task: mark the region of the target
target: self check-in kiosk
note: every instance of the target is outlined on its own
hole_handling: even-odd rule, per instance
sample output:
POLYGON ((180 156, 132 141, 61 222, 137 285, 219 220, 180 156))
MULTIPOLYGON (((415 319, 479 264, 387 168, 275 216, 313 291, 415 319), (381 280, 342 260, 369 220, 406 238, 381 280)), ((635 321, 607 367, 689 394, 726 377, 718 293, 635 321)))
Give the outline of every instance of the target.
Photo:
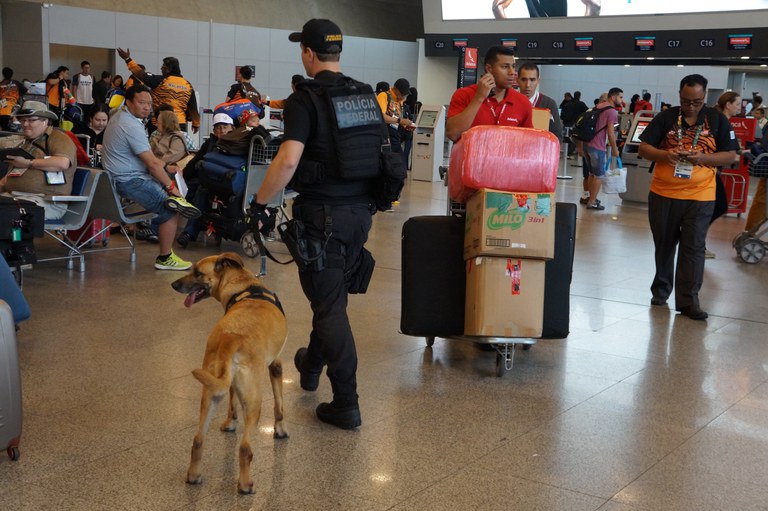
POLYGON ((441 105, 423 105, 416 122, 416 129, 413 137, 412 160, 412 176, 414 180, 429 181, 440 181, 439 168, 443 163, 445 130, 445 107, 441 105))
POLYGON ((623 200, 642 203, 647 203, 652 175, 649 171, 652 162, 641 158, 638 153, 641 142, 640 137, 653 118, 658 112, 643 110, 636 114, 627 133, 627 137, 622 150, 622 162, 627 171, 626 192, 618 194, 623 200))

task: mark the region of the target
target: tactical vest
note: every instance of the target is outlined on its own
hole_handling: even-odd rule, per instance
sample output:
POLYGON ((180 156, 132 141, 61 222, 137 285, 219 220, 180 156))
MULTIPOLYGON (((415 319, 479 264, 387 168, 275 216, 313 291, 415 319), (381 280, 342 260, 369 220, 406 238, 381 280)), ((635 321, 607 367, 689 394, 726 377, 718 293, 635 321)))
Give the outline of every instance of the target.
POLYGON ((380 173, 380 155, 386 129, 381 112, 371 87, 340 74, 334 83, 312 80, 307 80, 297 85, 297 92, 306 93, 314 108, 314 130, 306 145, 290 186, 301 194, 335 198, 370 194, 372 181, 380 173))

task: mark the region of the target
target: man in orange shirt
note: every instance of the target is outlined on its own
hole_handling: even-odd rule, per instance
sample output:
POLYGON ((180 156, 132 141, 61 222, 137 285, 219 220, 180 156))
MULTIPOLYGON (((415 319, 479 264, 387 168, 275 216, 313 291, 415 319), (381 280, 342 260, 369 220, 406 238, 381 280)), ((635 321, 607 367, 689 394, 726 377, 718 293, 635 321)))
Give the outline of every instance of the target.
POLYGON ((680 86, 680 107, 671 108, 658 114, 641 135, 640 156, 655 163, 648 201, 649 219, 655 246, 656 275, 651 286, 652 296, 651 305, 664 306, 674 287, 676 311, 694 320, 705 320, 709 315, 700 308, 698 293, 703 283, 705 240, 715 204, 717 167, 729 165, 734 159, 738 146, 735 135, 727 118, 721 113, 705 106, 707 78, 694 73, 682 79, 680 86), (675 253, 679 243, 676 265, 675 253))
POLYGON ((410 83, 404 78, 400 78, 395 81, 394 86, 387 91, 382 92, 377 95, 377 100, 383 114, 384 119, 388 126, 389 139, 391 144, 392 152, 402 152, 401 138, 399 128, 409 129, 413 125, 412 121, 404 117, 403 112, 403 105, 404 101, 410 92, 410 83))
POLYGON ((13 75, 13 70, 7 66, 2 69, 3 80, 0 83, 0 129, 7 130, 11 116, 16 108, 21 105, 23 98, 27 91, 26 87, 18 81, 12 79, 13 75))

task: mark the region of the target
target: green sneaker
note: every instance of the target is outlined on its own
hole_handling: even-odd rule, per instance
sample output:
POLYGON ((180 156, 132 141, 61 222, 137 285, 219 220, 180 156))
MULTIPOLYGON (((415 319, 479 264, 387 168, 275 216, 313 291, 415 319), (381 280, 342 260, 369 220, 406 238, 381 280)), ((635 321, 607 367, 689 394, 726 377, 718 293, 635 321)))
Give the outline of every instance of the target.
POLYGON ((166 208, 179 213, 182 216, 191 219, 201 217, 201 211, 182 197, 170 196, 166 199, 165 204, 166 208))
POLYGON ((154 266, 156 269, 163 270, 177 270, 181 271, 189 269, 193 264, 180 258, 172 251, 169 257, 163 261, 160 257, 156 258, 154 266))

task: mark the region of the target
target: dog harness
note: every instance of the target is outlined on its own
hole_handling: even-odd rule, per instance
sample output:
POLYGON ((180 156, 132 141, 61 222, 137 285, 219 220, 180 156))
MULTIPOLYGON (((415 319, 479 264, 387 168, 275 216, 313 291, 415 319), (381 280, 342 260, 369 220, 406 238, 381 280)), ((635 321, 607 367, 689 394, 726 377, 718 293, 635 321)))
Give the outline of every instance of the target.
POLYGON ((254 285, 231 297, 226 307, 226 312, 235 304, 242 300, 248 299, 263 300, 270 302, 277 307, 285 317, 285 314, 281 304, 276 294, 261 286, 254 285))

